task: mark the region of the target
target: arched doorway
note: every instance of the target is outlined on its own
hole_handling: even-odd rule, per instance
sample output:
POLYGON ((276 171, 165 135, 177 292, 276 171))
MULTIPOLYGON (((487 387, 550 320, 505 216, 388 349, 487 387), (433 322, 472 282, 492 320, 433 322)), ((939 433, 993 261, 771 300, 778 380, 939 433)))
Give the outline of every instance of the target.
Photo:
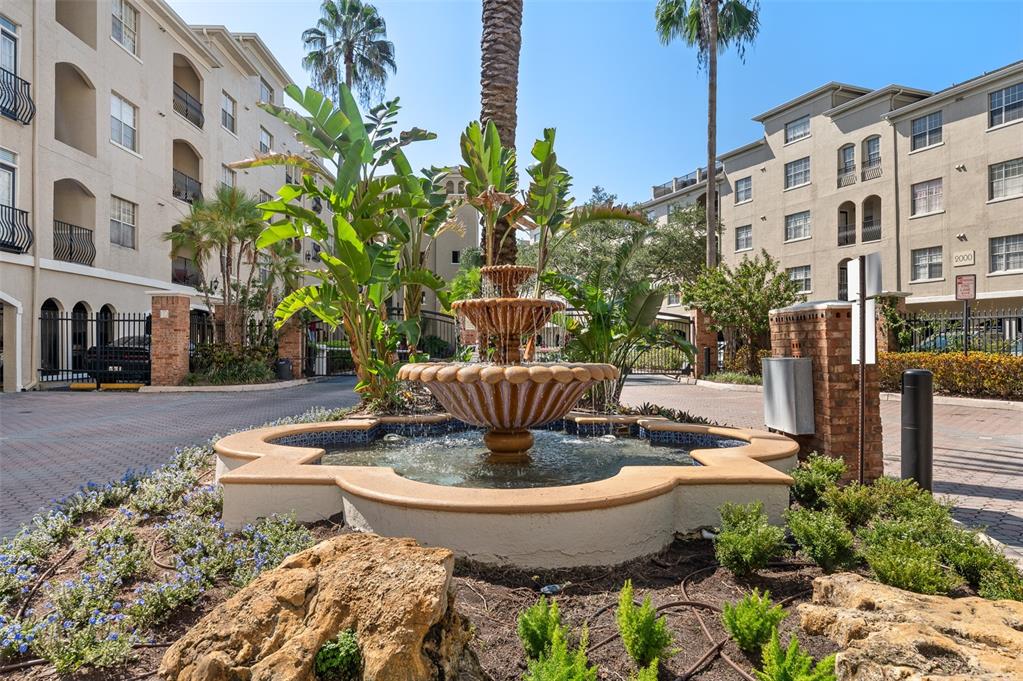
POLYGON ((40 311, 40 362, 41 378, 55 375, 60 369, 61 336, 60 331, 60 303, 54 299, 50 298, 43 302, 40 311))
POLYGON ((851 260, 849 257, 845 259, 841 260, 838 266, 838 284, 837 299, 844 301, 849 301, 848 280, 848 265, 851 260))
POLYGON ((96 346, 102 346, 107 345, 114 340, 114 320, 116 313, 112 305, 106 304, 101 307, 97 316, 96 333, 96 346))
POLYGON ((76 372, 84 371, 86 367, 86 352, 88 348, 89 334, 88 324, 89 320, 89 310, 87 304, 80 301, 73 306, 71 317, 70 341, 71 345, 71 369, 76 372))
POLYGON ((55 66, 54 135, 56 139, 92 156, 96 156, 96 91, 94 86, 78 67, 68 62, 58 62, 55 66))
POLYGON ((844 246, 856 244, 856 204, 851 201, 845 201, 838 207, 838 246, 844 246))

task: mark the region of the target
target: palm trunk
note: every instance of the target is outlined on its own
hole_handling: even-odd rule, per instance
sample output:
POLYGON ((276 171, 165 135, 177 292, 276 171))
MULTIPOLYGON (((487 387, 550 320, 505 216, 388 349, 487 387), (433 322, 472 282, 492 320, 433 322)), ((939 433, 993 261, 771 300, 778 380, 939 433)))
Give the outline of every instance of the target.
POLYGON ((706 263, 709 268, 717 266, 717 221, 716 172, 716 114, 717 70, 718 16, 718 0, 706 0, 705 4, 708 27, 708 88, 707 163, 706 216, 706 263))

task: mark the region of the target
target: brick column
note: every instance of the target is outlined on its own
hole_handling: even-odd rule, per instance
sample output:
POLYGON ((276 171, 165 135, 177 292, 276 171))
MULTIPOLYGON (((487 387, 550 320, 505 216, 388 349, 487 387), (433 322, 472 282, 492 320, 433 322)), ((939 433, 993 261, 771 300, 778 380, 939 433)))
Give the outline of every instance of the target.
POLYGON ((190 297, 186 294, 161 293, 152 295, 151 364, 151 386, 168 386, 179 385, 184 381, 189 369, 189 325, 190 297))
MULTIPOLYGON (((857 477, 858 421, 858 367, 851 362, 852 336, 852 304, 842 302, 804 304, 772 311, 770 318, 772 355, 776 357, 809 357, 812 361, 813 394, 815 415, 815 435, 794 436, 801 446, 801 456, 815 451, 831 456, 843 458, 847 465, 847 478, 857 477)), ((883 475, 883 459, 881 425, 879 407, 879 377, 876 365, 868 365, 866 371, 865 458, 865 479, 873 480, 883 475)))
POLYGON ((880 298, 877 301, 878 313, 876 321, 877 352, 894 352, 898 351, 898 343, 894 329, 888 327, 887 321, 880 309, 883 303, 891 304, 895 306, 896 311, 900 314, 906 313, 906 302, 905 297, 899 296, 890 296, 892 297, 880 298))
POLYGON ((278 359, 291 359, 293 378, 302 378, 304 368, 302 364, 303 348, 306 341, 306 325, 294 316, 278 332, 278 359))
POLYGON ((712 321, 711 317, 698 308, 693 308, 691 314, 692 322, 692 342, 696 349, 693 377, 701 378, 708 373, 705 369, 704 362, 704 348, 709 347, 711 355, 711 367, 709 373, 715 373, 718 351, 718 332, 711 328, 712 321))

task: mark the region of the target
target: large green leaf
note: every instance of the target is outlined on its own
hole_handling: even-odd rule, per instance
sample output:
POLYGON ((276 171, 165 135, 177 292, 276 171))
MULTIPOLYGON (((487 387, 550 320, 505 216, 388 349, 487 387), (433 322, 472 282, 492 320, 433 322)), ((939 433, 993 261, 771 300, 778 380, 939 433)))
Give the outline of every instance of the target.
POLYGON ((256 242, 256 247, 260 249, 264 249, 284 240, 303 236, 302 232, 295 223, 288 221, 268 225, 259 236, 256 242))
POLYGON ((352 225, 341 214, 334 214, 334 237, 337 248, 337 257, 349 267, 353 274, 357 283, 363 284, 369 280, 371 273, 371 264, 364 245, 352 225))

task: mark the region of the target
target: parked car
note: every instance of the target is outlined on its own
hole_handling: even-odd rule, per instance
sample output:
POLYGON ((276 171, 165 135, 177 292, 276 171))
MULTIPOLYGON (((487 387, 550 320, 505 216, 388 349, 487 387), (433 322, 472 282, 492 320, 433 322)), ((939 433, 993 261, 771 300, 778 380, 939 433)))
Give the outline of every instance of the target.
POLYGON ((90 347, 86 352, 86 367, 88 375, 99 383, 130 382, 148 383, 150 376, 151 367, 150 352, 151 337, 147 335, 123 336, 107 344, 90 347))

